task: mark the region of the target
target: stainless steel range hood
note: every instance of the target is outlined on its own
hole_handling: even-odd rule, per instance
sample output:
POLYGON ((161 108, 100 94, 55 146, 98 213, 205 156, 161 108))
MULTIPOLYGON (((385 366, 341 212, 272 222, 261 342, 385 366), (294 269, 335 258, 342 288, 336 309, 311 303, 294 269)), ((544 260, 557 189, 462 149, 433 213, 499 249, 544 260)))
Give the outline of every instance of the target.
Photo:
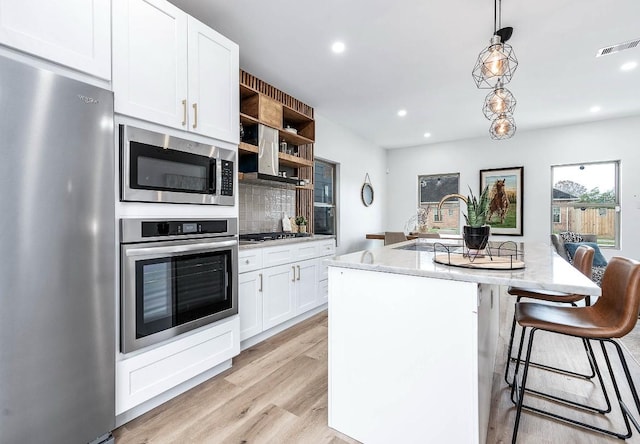
POLYGON ((258 144, 257 165, 253 162, 240 162, 240 168, 246 178, 253 180, 270 181, 277 182, 281 184, 298 185, 298 180, 280 176, 278 175, 279 171, 278 146, 279 146, 278 135, 278 130, 261 124, 258 124, 258 144))

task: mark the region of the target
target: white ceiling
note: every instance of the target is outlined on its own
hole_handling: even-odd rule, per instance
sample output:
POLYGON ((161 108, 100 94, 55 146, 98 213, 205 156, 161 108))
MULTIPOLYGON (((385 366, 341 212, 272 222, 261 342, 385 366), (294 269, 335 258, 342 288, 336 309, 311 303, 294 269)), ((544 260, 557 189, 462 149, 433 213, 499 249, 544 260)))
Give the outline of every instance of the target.
MULTIPOLYGON (((482 103, 488 91, 476 89, 471 73, 479 52, 486 47, 493 32, 494 1, 490 0, 394 0, 171 0, 174 4, 239 44, 241 68, 314 107, 319 114, 348 128, 379 146, 387 148, 414 146, 473 137, 488 137, 489 121, 482 115, 482 103), (339 39, 346 44, 346 50, 341 56, 331 53, 330 44, 339 39), (409 113, 403 119, 395 115, 402 107, 409 113), (427 139, 423 136, 426 131, 433 135, 427 139)), ((619 66, 628 61, 640 62, 640 47, 599 58, 594 57, 599 48, 640 38, 640 0, 504 0, 502 6, 502 26, 513 26, 514 32, 510 42, 520 63, 509 87, 518 101, 514 116, 519 132, 545 127, 640 114, 640 67, 623 73, 619 66), (602 107, 599 113, 589 112, 594 105, 602 107)))

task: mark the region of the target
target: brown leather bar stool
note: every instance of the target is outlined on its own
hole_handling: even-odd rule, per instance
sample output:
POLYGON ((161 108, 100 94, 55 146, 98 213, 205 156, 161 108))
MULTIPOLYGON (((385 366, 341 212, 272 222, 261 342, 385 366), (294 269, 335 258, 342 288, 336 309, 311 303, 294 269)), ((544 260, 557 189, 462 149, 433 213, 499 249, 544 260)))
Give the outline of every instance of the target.
MULTIPOLYGON (((590 300, 588 296, 547 290, 531 289, 519 287, 508 287, 508 293, 517 296, 517 303, 523 298, 559 303, 566 303, 576 306, 576 302, 585 299, 585 304, 590 306, 590 300)), ((591 246, 582 245, 576 249, 573 262, 574 267, 584 274, 589 278, 591 278, 593 259, 595 251, 591 246)), ((591 375, 582 374, 534 362, 530 364, 538 367, 580 378, 590 379, 595 376, 595 369, 585 340, 583 340, 583 344, 587 353, 591 370, 591 375)), ((512 356, 513 344, 516 325, 515 312, 512 323, 507 357, 504 374, 504 378, 506 383, 511 387, 512 383, 508 375, 511 361, 515 361, 516 357, 512 356)))
MULTIPOLYGON (((523 328, 523 334, 521 338, 512 389, 512 400, 515 393, 517 408, 512 443, 516 443, 518 428, 521 415, 523 409, 547 416, 585 428, 622 439, 628 439, 632 434, 630 421, 640 433, 640 425, 622 399, 606 348, 604 343, 612 343, 615 347, 638 412, 640 413, 640 401, 625 358, 620 345, 613 339, 623 337, 633 329, 637 321, 640 310, 640 262, 628 258, 614 257, 609 263, 602 279, 602 295, 593 306, 578 307, 553 306, 531 302, 521 302, 516 304, 516 320, 523 328), (599 341, 622 414, 626 429, 625 433, 608 430, 524 404, 524 399, 532 349, 535 334, 538 330, 586 339, 590 350, 590 341, 599 341), (523 367, 521 386, 517 383, 526 330, 530 329, 523 367)), ((595 368, 604 391, 604 385, 596 362, 595 368)), ((553 398, 568 405, 578 406, 579 404, 553 398)), ((609 413, 610 407, 606 410, 595 410, 601 413, 609 413)), ((608 404, 608 397, 605 390, 605 397, 608 404)))

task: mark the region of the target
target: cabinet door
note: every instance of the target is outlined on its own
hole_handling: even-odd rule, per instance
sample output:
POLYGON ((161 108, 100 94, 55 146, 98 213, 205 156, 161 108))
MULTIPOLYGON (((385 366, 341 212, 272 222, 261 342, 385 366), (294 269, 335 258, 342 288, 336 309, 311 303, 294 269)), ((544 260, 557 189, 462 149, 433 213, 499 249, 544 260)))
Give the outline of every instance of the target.
POLYGON ((314 260, 303 261, 295 265, 297 274, 296 281, 296 296, 297 314, 300 314, 318 306, 318 289, 317 285, 318 281, 318 261, 314 259, 314 260))
POLYGON ((113 75, 114 107, 116 112, 139 118, 179 129, 187 129, 187 14, 164 0, 116 0, 113 5, 113 75))
POLYGON ((218 33, 190 16, 188 22, 188 59, 189 63, 188 72, 189 112, 189 130, 211 137, 237 144, 239 143, 239 63, 238 45, 218 33))
POLYGON ((263 269, 263 328, 266 330, 283 322, 294 317, 296 313, 295 298, 295 278, 294 274, 295 266, 291 264, 263 269))
POLYGON ((0 43, 107 80, 111 78, 110 0, 59 0, 53 1, 31 0, 0 0, 0 43))
POLYGON ((240 328, 240 340, 242 341, 246 339, 262 332, 263 328, 262 273, 259 272, 239 273, 238 289, 240 328))

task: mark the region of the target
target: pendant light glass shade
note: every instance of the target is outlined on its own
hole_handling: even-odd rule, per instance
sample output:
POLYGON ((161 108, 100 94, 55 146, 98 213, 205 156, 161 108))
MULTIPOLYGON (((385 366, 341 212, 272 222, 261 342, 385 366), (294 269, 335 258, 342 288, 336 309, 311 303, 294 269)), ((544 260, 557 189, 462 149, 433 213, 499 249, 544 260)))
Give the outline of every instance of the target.
POLYGON ((480 53, 472 73, 475 83, 478 88, 495 88, 499 81, 505 84, 509 83, 517 67, 518 62, 512 47, 506 43, 502 43, 499 35, 493 35, 490 41, 490 45, 480 53))
POLYGON ((497 118, 492 121, 489 132, 492 139, 497 140, 502 140, 511 138, 515 134, 516 128, 515 122, 512 116, 505 114, 500 114, 497 118))
POLYGON ((512 93, 507 89, 503 87, 502 82, 499 81, 495 88, 486 96, 483 108, 483 113, 487 119, 491 120, 500 115, 501 114, 505 114, 512 115, 515 109, 516 104, 516 100, 512 93))

